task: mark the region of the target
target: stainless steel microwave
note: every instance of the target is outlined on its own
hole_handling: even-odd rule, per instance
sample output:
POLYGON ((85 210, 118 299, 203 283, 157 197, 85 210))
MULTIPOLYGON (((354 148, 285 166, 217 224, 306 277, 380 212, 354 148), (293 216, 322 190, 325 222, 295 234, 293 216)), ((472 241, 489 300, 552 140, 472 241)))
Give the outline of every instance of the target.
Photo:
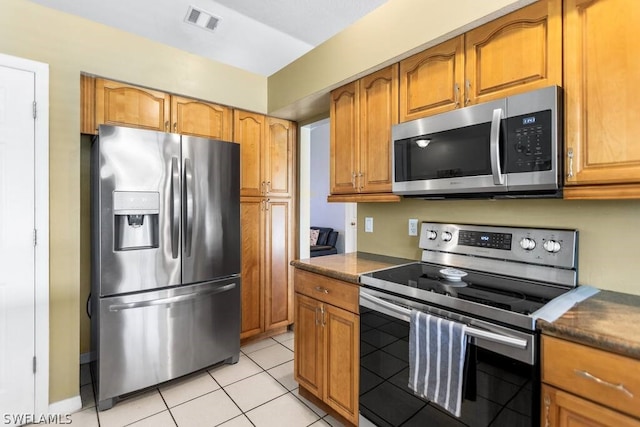
POLYGON ((393 192, 400 195, 428 198, 467 197, 560 197, 562 193, 562 110, 561 89, 557 85, 545 88, 392 126, 393 192))

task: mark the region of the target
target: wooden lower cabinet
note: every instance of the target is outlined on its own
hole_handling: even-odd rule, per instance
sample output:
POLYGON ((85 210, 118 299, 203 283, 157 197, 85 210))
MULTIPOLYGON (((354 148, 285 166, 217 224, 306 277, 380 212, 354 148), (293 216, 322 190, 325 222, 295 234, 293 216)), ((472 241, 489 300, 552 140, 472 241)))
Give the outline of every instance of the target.
POLYGON ((547 385, 543 384, 542 389, 542 408, 541 425, 553 427, 640 427, 640 421, 582 398, 547 385))
POLYGON ((292 203, 290 199, 274 199, 243 197, 241 201, 242 255, 242 306, 241 339, 246 339, 279 328, 288 327, 293 321, 293 305, 292 268, 289 264, 293 258, 293 228, 295 223, 292 216, 292 203))
POLYGON ((329 303, 339 287, 348 287, 350 292, 341 294, 340 299, 346 295, 357 307, 357 296, 358 286, 349 283, 331 279, 312 273, 296 270, 295 275, 295 328, 294 377, 301 387, 324 403, 339 415, 354 425, 358 425, 359 357, 359 316, 357 312, 348 310, 329 303), (316 293, 317 298, 300 292, 316 293))
POLYGON ((541 424, 548 427, 568 426, 602 426, 615 427, 628 426, 640 427, 640 397, 636 392, 640 386, 640 361, 581 344, 549 336, 543 334, 541 355, 542 367, 541 424))

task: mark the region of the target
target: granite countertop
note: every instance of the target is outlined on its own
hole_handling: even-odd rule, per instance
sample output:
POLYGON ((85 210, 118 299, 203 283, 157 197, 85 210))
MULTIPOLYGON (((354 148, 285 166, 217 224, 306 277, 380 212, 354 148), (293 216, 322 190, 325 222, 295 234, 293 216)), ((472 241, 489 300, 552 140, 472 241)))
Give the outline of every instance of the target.
POLYGON ((584 344, 637 359, 640 359, 640 296, 602 290, 591 297, 577 304, 558 319, 551 323, 538 319, 538 326, 544 333, 584 344))
POLYGON ((340 254, 316 257, 307 259, 291 261, 291 265, 297 268, 320 274, 337 279, 358 284, 360 275, 368 272, 418 261, 407 259, 361 252, 340 254))

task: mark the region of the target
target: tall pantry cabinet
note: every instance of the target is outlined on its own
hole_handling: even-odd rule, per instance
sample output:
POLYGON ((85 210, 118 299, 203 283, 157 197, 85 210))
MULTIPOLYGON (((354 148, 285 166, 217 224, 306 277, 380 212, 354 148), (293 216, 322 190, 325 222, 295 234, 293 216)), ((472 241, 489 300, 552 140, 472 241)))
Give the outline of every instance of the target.
POLYGON ((295 123, 241 110, 234 110, 234 141, 241 145, 241 216, 242 238, 242 315, 241 338, 245 339, 284 328, 293 322, 293 290, 292 269, 289 263, 293 260, 295 246, 294 189, 296 129, 295 123))

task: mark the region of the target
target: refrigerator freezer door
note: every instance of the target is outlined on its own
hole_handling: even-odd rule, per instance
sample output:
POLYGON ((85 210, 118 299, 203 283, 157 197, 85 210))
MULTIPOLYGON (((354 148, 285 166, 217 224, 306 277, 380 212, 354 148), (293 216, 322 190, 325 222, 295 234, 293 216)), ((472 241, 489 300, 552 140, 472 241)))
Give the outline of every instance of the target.
POLYGON ((94 279, 97 283, 100 296, 104 296, 155 289, 181 284, 181 269, 179 245, 180 241, 181 187, 180 135, 135 129, 100 125, 99 138, 93 145, 93 197, 97 197, 93 204, 92 223, 94 243, 93 263, 94 279))
POLYGON ((183 230, 182 249, 182 283, 195 283, 240 273, 240 213, 239 209, 240 157, 240 146, 234 143, 182 136, 182 168, 183 172, 182 205, 183 230))
POLYGON ((115 397, 181 376, 223 361, 234 363, 238 361, 240 341, 240 278, 236 276, 228 279, 159 291, 139 293, 132 295, 101 298, 99 302, 100 324, 98 339, 101 357, 97 361, 97 399, 100 410, 110 408, 115 397))

